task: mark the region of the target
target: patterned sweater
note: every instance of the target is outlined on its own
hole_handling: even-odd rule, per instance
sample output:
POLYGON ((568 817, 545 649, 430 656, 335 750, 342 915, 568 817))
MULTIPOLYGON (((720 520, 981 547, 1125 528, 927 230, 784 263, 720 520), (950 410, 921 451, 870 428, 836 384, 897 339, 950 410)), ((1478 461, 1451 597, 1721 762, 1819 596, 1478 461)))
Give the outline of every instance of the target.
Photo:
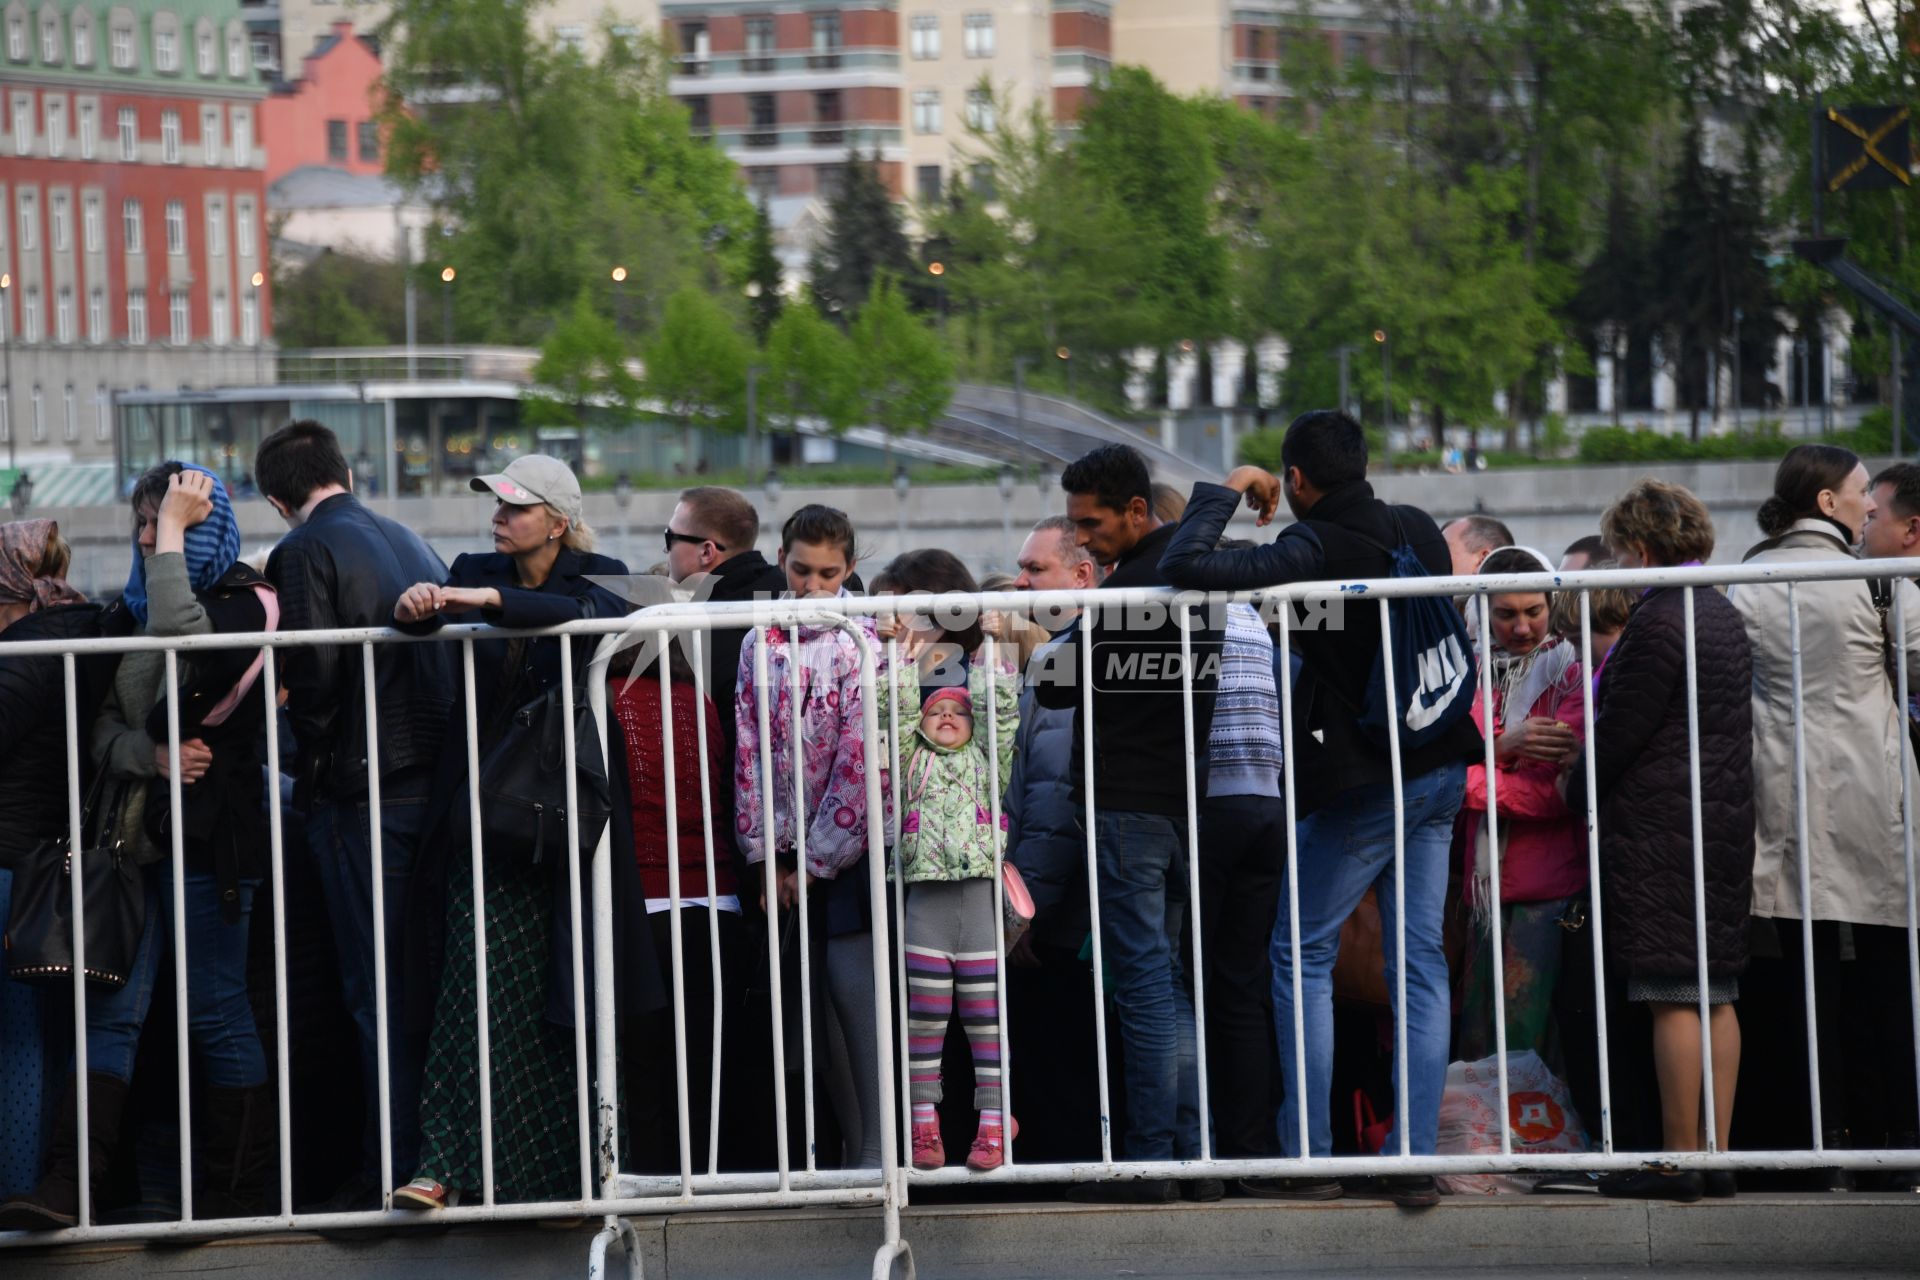
MULTIPOLYGON (((821 879, 833 879, 867 853, 866 761, 862 734, 861 643, 878 662, 879 647, 870 618, 858 619, 861 642, 838 629, 768 627, 765 632, 768 679, 771 695, 768 707, 774 829, 772 845, 776 854, 795 850, 803 834, 806 869, 821 879), (796 757, 801 781, 804 830, 795 822, 796 757), (795 699, 801 704, 801 743, 795 752, 795 699)), ((749 633, 741 651, 736 697, 735 826, 739 845, 749 864, 764 861, 768 846, 764 807, 768 797, 761 768, 760 689, 754 676, 760 633, 749 633)), ((883 774, 881 786, 886 822, 891 822, 890 791, 883 774)))
POLYGON ((974 727, 969 743, 957 750, 940 746, 927 739, 918 724, 921 696, 917 666, 906 662, 884 674, 879 691, 880 725, 889 726, 892 707, 897 704, 901 722, 901 822, 898 852, 905 882, 992 878, 996 853, 1004 853, 1007 818, 1004 807, 1019 725, 1019 681, 1012 664, 1002 664, 996 673, 983 662, 975 662, 968 676, 974 727), (990 770, 997 769, 1002 806, 997 832, 992 817, 993 781, 990 770), (997 746, 997 760, 989 760, 989 746, 997 746), (990 741, 989 719, 998 722, 990 741))
POLYGON ((1273 641, 1253 605, 1236 602, 1228 607, 1217 694, 1208 744, 1209 764, 1206 794, 1210 797, 1253 795, 1279 797, 1282 754, 1279 698, 1274 673, 1273 641))

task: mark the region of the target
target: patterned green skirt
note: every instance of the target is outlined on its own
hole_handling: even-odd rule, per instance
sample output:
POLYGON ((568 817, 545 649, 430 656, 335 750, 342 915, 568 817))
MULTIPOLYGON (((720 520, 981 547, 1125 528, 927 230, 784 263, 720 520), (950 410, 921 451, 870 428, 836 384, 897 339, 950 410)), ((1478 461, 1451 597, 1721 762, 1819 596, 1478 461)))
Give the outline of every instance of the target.
MULTIPOLYGON (((574 1200, 581 1192, 574 1033, 544 1018, 552 929, 550 868, 490 857, 486 866, 486 936, 495 1191, 497 1201, 574 1200)), ((476 1201, 483 1185, 473 924, 473 884, 466 855, 454 858, 449 873, 445 970, 435 1014, 422 1093, 422 1148, 418 1176, 430 1177, 476 1201)))

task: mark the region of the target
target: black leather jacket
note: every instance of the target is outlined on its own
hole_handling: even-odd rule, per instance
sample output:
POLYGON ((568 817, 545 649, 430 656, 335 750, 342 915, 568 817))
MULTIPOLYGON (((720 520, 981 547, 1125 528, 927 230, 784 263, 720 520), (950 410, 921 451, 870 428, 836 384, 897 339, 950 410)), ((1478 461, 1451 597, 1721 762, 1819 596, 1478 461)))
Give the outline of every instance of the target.
MULTIPOLYGON (((44 608, 20 619, 0 633, 0 869, 10 866, 13 859, 35 847, 42 839, 61 836, 67 829, 69 814, 68 765, 63 660, 59 655, 20 656, 7 652, 7 642, 95 639, 101 633, 102 610, 97 604, 81 603, 44 608)), ((77 724, 90 727, 118 658, 80 658, 77 669, 77 724)), ((79 752, 83 771, 90 771, 85 743, 79 752)))
MULTIPOLYGON (((268 563, 267 576, 279 592, 283 631, 392 625, 394 604, 404 590, 420 581, 444 582, 447 568, 437 554, 411 529, 372 512, 349 493, 322 500, 303 523, 279 542, 268 563)), ((362 658, 354 649, 320 647, 281 650, 289 716, 301 752, 297 777, 315 796, 359 797, 368 789, 362 658)), ((381 777, 432 765, 450 719, 454 668, 443 644, 390 643, 376 646, 374 668, 381 777)))

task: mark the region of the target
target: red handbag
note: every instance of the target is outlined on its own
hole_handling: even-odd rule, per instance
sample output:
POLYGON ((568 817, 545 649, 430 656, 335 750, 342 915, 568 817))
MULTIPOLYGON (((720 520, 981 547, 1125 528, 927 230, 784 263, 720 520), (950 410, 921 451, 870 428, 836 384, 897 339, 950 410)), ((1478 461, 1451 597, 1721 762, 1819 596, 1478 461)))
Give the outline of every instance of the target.
POLYGON ((1363 1154, 1380 1154, 1392 1125, 1391 1114, 1385 1121, 1378 1117, 1371 1099, 1364 1089, 1356 1089, 1353 1096, 1354 1124, 1357 1143, 1363 1154))

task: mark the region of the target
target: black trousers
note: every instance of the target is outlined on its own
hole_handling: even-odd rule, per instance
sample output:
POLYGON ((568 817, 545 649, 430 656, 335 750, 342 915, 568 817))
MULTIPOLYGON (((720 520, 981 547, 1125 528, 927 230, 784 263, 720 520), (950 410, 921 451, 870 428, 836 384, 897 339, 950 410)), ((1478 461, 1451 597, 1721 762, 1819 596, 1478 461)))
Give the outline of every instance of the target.
MULTIPOLYGON (((1075 949, 1037 940, 1032 948, 1038 967, 1008 963, 1005 970, 1007 996, 1006 1025, 1012 1052, 1006 1106, 1019 1120, 1018 1159, 1029 1164, 1097 1160, 1101 1153, 1099 1093, 1092 971, 1075 949)), ((963 1129, 970 1142, 972 1113, 968 1111, 963 1129)), ((967 1062, 963 1036, 958 1061, 967 1062)), ((948 1097, 968 1097, 949 1086, 948 1097)), ((971 1068, 956 1066, 961 1080, 971 1068)))
MULTIPOLYGON (((678 1092, 675 1053, 675 1027, 670 986, 668 1007, 635 1021, 624 1046, 628 1111, 634 1169, 643 1173, 678 1173, 680 1168, 678 1092)), ((692 1169, 697 1175, 707 1170, 712 1114, 714 984, 709 909, 696 905, 680 909, 684 971, 685 1038, 688 1074, 688 1131, 692 1169)), ((757 1133, 730 1112, 748 1099, 751 1080, 739 1078, 751 1059, 745 1051, 754 1037, 740 1002, 742 923, 738 913, 717 912, 721 961, 720 986, 723 1036, 721 1074, 720 1167, 724 1172, 746 1168, 753 1157, 743 1148, 757 1133)), ((662 978, 672 983, 671 915, 663 910, 649 916, 662 978)))
POLYGON ((1217 1153, 1227 1157, 1256 1157, 1280 1154, 1276 1127, 1282 1080, 1273 1020, 1271 941, 1285 866, 1285 807, 1278 797, 1232 796, 1207 799, 1201 807, 1199 858, 1200 896, 1197 912, 1203 964, 1209 1099, 1217 1153))

